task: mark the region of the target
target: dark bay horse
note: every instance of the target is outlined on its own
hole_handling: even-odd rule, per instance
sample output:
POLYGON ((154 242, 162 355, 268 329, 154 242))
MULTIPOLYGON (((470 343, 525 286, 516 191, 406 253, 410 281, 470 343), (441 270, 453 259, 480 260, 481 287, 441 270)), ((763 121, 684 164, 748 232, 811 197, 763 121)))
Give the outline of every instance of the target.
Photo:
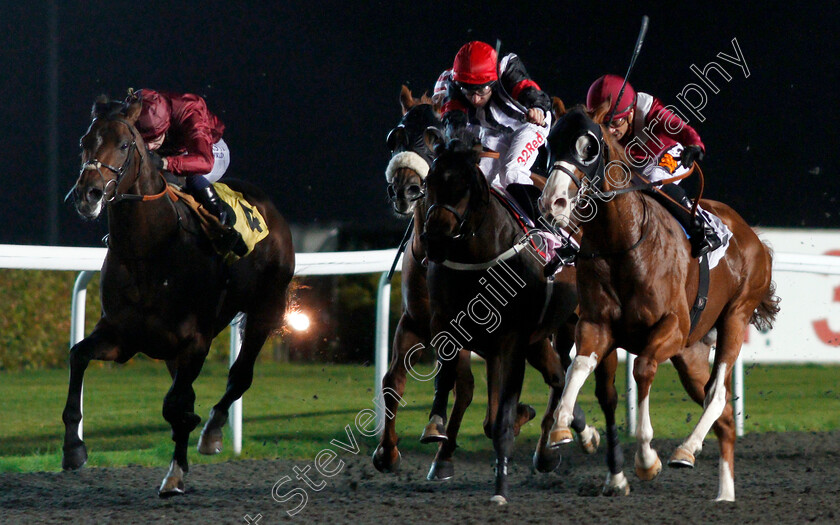
POLYGON ((288 286, 294 272, 295 258, 289 227, 265 194, 255 187, 242 181, 225 180, 232 189, 242 193, 263 217, 270 233, 256 244, 252 252, 229 266, 214 251, 188 206, 171 198, 161 174, 153 170, 143 141, 135 126, 141 108, 139 102, 128 104, 100 97, 93 106, 91 126, 81 140, 83 166, 73 191, 77 212, 84 218, 95 219, 107 208, 110 241, 101 276, 102 315, 91 334, 71 349, 69 391, 63 418, 65 425, 63 469, 79 469, 87 460, 86 446, 77 433, 81 419, 80 398, 84 372, 91 359, 125 362, 140 351, 155 359, 165 360, 173 381, 163 403, 163 417, 170 423, 175 446, 171 466, 158 492, 163 497, 184 493, 184 476, 188 470, 187 451, 189 435, 201 420, 194 412, 195 395, 192 384, 200 372, 213 338, 241 311, 248 315, 240 354, 230 369, 226 392, 212 409, 197 446, 202 454, 217 454, 222 448, 222 428, 227 419, 229 406, 250 387, 255 360, 268 336, 283 326, 288 286))
MULTIPOLYGON (((577 302, 574 268, 566 268, 554 280, 544 277, 545 263, 533 252, 518 223, 498 198, 491 196, 490 188, 478 166, 481 144, 470 147, 457 139, 444 146, 442 136, 429 130, 426 140, 434 145, 436 159, 426 179, 425 211, 423 241, 429 263, 427 275, 431 314, 432 342, 444 356, 460 348, 469 349, 487 360, 489 397, 498 407, 490 429, 496 454, 495 492, 491 501, 504 505, 508 497, 507 470, 513 447, 514 430, 526 359, 538 366, 550 388, 549 402, 542 423, 542 432, 534 458, 534 466, 555 468, 561 459, 547 445, 554 411, 564 384, 564 367, 558 355, 568 355, 572 342, 567 328, 573 324, 577 302), (534 363, 533 356, 554 356, 550 361, 534 363), (558 352, 553 351, 549 336, 554 336, 558 352)), ((592 427, 586 426, 583 412, 575 405, 572 425, 577 431, 586 451, 595 452, 599 437, 592 427)))
MULTIPOLYGON (((734 501, 734 456, 735 428, 730 398, 731 368, 737 358, 749 323, 763 329, 771 327, 779 306, 771 276, 772 253, 735 211, 720 202, 701 200, 702 207, 719 217, 733 234, 722 260, 710 271, 710 285, 705 307, 692 331, 689 311, 697 296, 699 265, 690 255, 689 242, 673 218, 653 198, 633 187, 630 164, 623 150, 601 124, 607 110, 605 106, 590 114, 578 106, 567 113, 549 134, 552 171, 539 205, 545 215, 563 225, 577 216, 583 236, 577 262, 580 315, 576 333, 577 350, 557 412, 551 435, 552 444, 568 441, 573 404, 586 377, 595 369, 598 397, 609 425, 614 424, 616 347, 622 347, 637 356, 632 373, 638 385, 639 399, 635 471, 642 480, 652 479, 661 471, 661 462, 651 443, 653 436, 649 407, 649 391, 659 364, 671 359, 689 396, 705 408, 694 430, 672 455, 669 465, 692 468, 708 431, 713 427, 720 446, 718 501, 734 501), (716 331, 716 349, 711 374, 703 338, 716 331)), ((626 493, 629 489, 623 473, 620 456, 608 458, 610 470, 604 492, 626 493)), ((608 442, 608 453, 617 447, 608 442)))
MULTIPOLYGON (((399 469, 400 455, 397 445, 396 414, 405 391, 407 372, 414 367, 431 341, 429 300, 426 280, 425 249, 420 241, 425 210, 422 199, 424 195, 424 180, 432 160, 432 153, 426 145, 423 136, 428 127, 442 128, 442 124, 428 97, 414 98, 408 88, 403 86, 400 97, 403 116, 399 125, 388 134, 387 144, 392 155, 386 174, 389 196, 396 214, 413 218, 412 232, 406 246, 402 269, 402 314, 395 331, 390 364, 382 383, 384 396, 386 419, 380 442, 373 456, 373 464, 380 472, 394 472, 399 469)), ((439 448, 428 475, 429 480, 445 480, 455 475, 452 457, 457 446, 456 439, 465 410, 473 400, 474 380, 470 366, 470 352, 461 350, 457 359, 436 376, 435 396, 429 422, 421 438, 422 443, 439 441, 439 448), (449 388, 445 386, 439 387, 438 378, 451 373, 455 375, 455 399, 450 417, 446 416, 449 388)), ((515 432, 534 416, 533 408, 519 404, 515 432)), ((491 400, 485 422, 485 432, 490 436, 491 421, 495 414, 495 400, 491 400)), ((535 368, 546 370, 552 368, 551 357, 540 357, 548 363, 541 366, 534 355, 535 368)), ((540 470, 552 470, 557 466, 541 457, 540 470)))

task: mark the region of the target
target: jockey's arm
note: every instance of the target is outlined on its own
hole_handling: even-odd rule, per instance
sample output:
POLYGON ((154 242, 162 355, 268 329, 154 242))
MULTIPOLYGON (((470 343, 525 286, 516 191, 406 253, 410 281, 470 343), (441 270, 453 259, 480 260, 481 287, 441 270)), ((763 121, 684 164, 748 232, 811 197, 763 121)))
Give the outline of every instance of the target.
POLYGON ((210 130, 204 122, 196 122, 189 130, 183 146, 187 153, 164 158, 168 170, 177 175, 203 175, 212 171, 214 160, 212 150, 212 138, 210 130))

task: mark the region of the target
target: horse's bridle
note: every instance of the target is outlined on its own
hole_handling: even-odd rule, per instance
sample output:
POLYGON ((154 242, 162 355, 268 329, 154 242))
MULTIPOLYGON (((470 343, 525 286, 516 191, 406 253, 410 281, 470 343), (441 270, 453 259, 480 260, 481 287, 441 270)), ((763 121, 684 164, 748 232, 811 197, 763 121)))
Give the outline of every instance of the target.
MULTIPOLYGON (((473 194, 472 188, 476 185, 471 181, 466 193, 460 200, 467 200, 467 205, 463 214, 459 213, 455 207, 447 204, 434 203, 427 209, 423 227, 424 235, 427 230, 428 223, 431 217, 432 212, 441 209, 449 212, 455 217, 457 224, 455 235, 447 238, 452 241, 475 235, 483 223, 486 215, 482 216, 481 221, 475 228, 468 232, 463 231, 465 226, 470 217, 470 204, 473 194)), ((477 177, 484 177, 480 169, 477 164, 475 168, 477 172, 473 174, 477 177)), ((484 156, 498 158, 498 153, 488 154, 483 153, 479 156, 484 156)), ((423 182, 424 189, 423 194, 425 195, 426 178, 423 182)))
MULTIPOLYGON (((113 193, 110 197, 106 197, 106 202, 111 203, 117 203, 124 200, 133 201, 148 201, 157 199, 164 196, 168 191, 166 185, 161 193, 152 195, 124 194, 117 193, 118 188, 136 153, 140 153, 137 146, 137 137, 133 126, 122 118, 113 117, 106 120, 109 122, 115 121, 125 125, 128 129, 132 136, 132 140, 128 147, 128 150, 126 158, 122 165, 118 168, 100 161, 95 157, 83 163, 80 172, 88 170, 96 170, 104 182, 103 194, 107 194, 109 186, 113 184, 113 193), (100 169, 104 167, 114 173, 116 177, 110 180, 105 181, 105 176, 100 169)), ((140 173, 144 156, 140 155, 139 164, 135 173, 135 182, 140 173)))

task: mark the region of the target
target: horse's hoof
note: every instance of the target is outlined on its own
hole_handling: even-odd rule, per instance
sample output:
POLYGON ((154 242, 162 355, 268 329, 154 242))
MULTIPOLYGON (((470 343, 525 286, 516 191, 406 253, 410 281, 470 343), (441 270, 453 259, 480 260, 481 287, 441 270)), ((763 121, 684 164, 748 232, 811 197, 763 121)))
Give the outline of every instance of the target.
POLYGON ((557 448, 545 448, 541 451, 535 451, 533 458, 533 466, 535 470, 541 473, 547 473, 552 472, 557 469, 562 462, 562 456, 557 448))
POLYGON ((695 464, 695 455, 681 447, 678 447, 672 455, 668 463, 669 466, 675 468, 693 468, 695 464))
POLYGON ((602 489, 602 495, 612 497, 628 496, 630 492, 630 488, 629 483, 623 473, 622 471, 618 474, 614 475, 608 473, 605 483, 602 489))
POLYGON ((504 496, 500 495, 494 495, 494 496, 490 498, 490 502, 495 504, 499 506, 506 505, 508 502, 506 498, 504 496))
POLYGON ((401 459, 401 453, 394 447, 394 453, 389 455, 381 445, 373 452, 372 461, 374 466, 380 473, 395 473, 399 471, 401 459))
POLYGON ((206 425, 204 429, 200 435, 197 447, 198 452, 204 455, 212 455, 219 454, 223 448, 223 434, 221 429, 208 430, 206 425))
POLYGON ((551 430, 549 437, 549 447, 557 447, 563 444, 569 443, 573 441, 573 434, 569 428, 560 428, 556 427, 551 430))
POLYGON ((64 447, 62 461, 62 470, 76 470, 85 465, 88 458, 85 444, 80 442, 80 444, 69 449, 64 447))
POLYGON ((174 496, 183 495, 185 491, 183 477, 184 479, 184 472, 177 464, 173 459, 170 469, 167 475, 164 479, 159 490, 159 497, 164 498, 168 498, 174 496))
POLYGON ((517 416, 514 425, 514 437, 518 436, 521 430, 521 427, 536 417, 536 410, 528 404, 520 403, 517 407, 517 416))
POLYGON ((577 437, 578 442, 582 450, 587 454, 592 454, 596 452, 600 443, 600 436, 598 432, 594 427, 586 426, 585 428, 577 437))
POLYGON ((658 476, 662 469, 661 461, 657 454, 656 460, 652 466, 646 469, 640 462, 639 456, 637 453, 635 460, 635 473, 638 478, 644 481, 648 481, 652 480, 658 476))
POLYGON ((445 432, 445 426, 443 420, 440 416, 435 415, 430 419, 423 432, 420 438, 420 443, 425 444, 443 442, 447 441, 448 438, 445 432))
POLYGON ((427 475, 427 480, 432 481, 445 481, 454 477, 454 465, 452 461, 437 461, 433 462, 427 475))

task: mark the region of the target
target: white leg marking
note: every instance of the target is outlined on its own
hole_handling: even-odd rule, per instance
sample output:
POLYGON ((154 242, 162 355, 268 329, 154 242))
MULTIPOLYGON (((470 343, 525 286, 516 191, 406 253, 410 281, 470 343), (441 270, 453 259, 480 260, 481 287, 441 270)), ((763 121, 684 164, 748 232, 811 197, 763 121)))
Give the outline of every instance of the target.
POLYGON ((629 495, 629 483, 623 471, 614 475, 609 472, 607 474, 603 491, 606 494, 613 494, 622 493, 625 495, 629 495))
POLYGON ((721 457, 719 464, 719 490, 718 495, 715 501, 735 501, 734 478, 729 464, 721 457))
POLYGON ((589 356, 576 356, 568 370, 566 376, 566 382, 560 402, 555 412, 555 426, 566 428, 570 426, 573 419, 573 410, 574 404, 585 381, 595 368, 597 364, 597 355, 593 354, 589 356))
POLYGON ((650 447, 653 436, 653 428, 651 423, 649 405, 649 392, 640 402, 637 421, 637 438, 639 449, 639 453, 642 465, 646 468, 652 467, 658 458, 658 454, 650 447))
POLYGON ((721 364, 716 371, 715 379, 704 403, 704 410, 693 431, 687 439, 680 446, 695 455, 699 454, 702 449, 703 440, 708 433, 714 423, 720 416, 725 408, 726 400, 726 390, 725 386, 726 368, 726 364, 721 364))

